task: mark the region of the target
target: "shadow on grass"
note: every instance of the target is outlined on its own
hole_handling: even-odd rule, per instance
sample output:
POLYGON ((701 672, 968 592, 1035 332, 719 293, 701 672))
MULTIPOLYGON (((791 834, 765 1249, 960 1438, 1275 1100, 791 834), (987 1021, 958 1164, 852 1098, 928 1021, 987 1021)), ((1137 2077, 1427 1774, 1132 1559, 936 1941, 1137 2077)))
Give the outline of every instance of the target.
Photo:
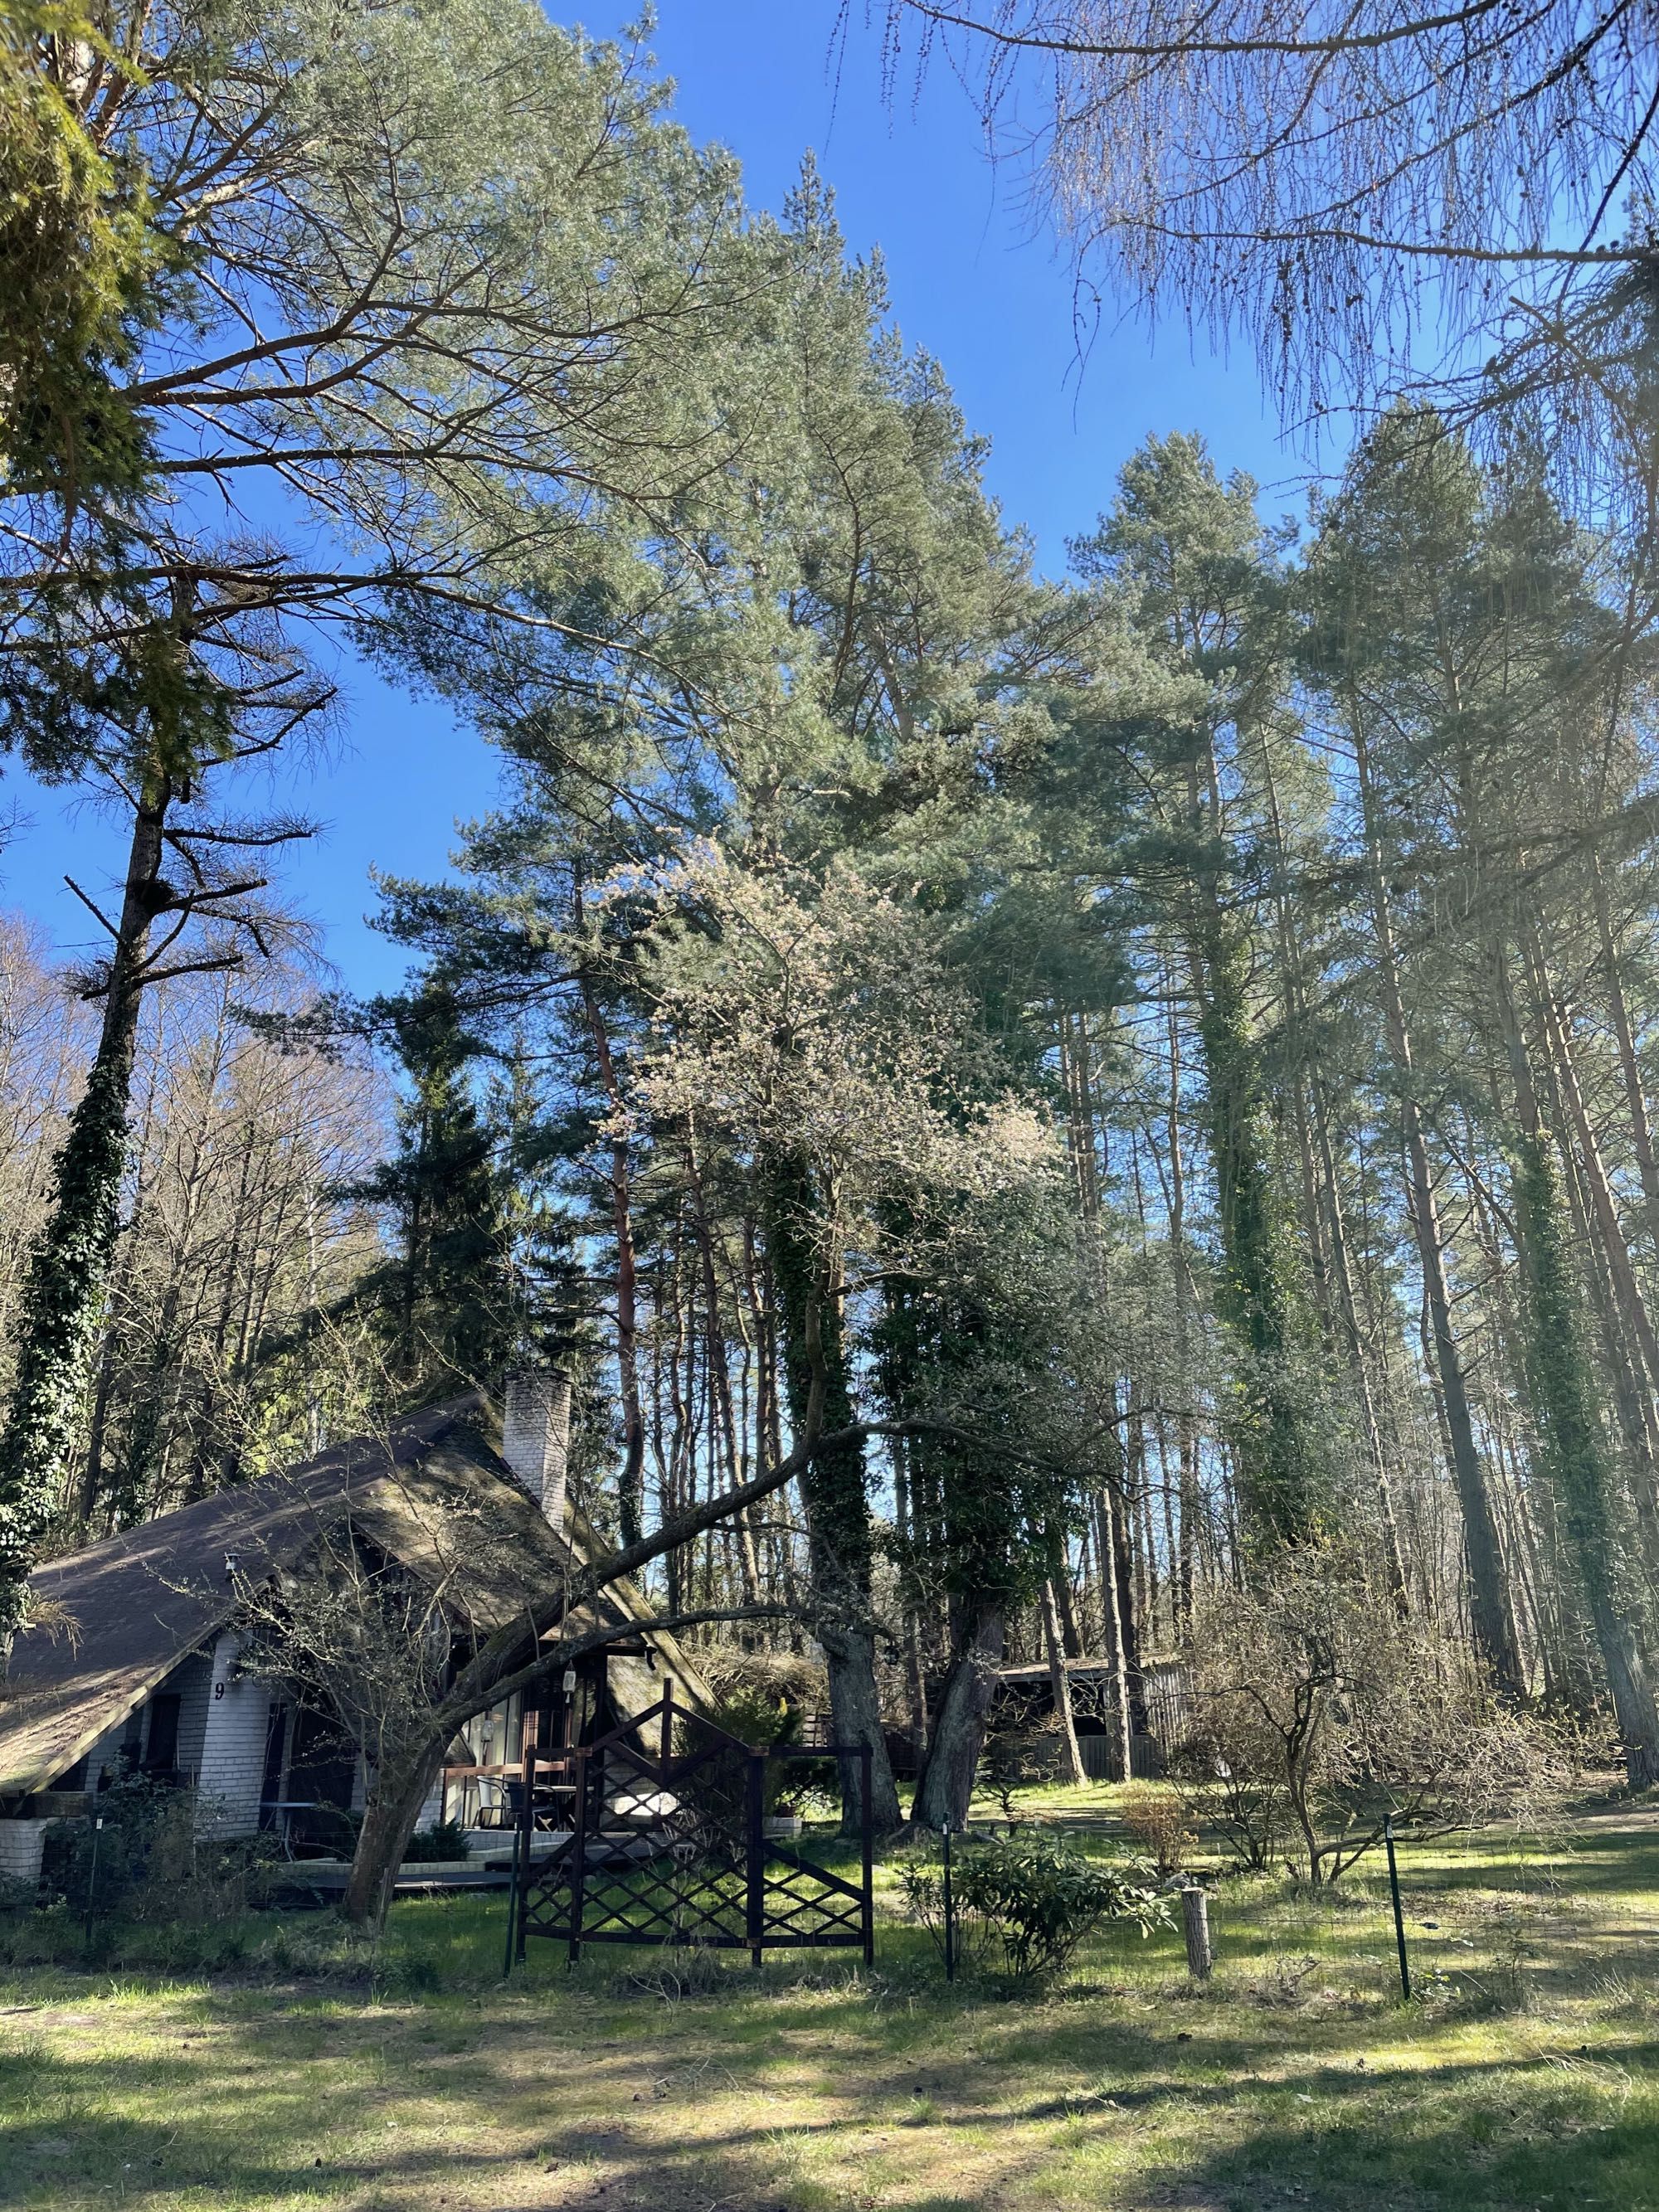
POLYGON ((1193 2006, 1153 2019, 1109 2019, 1078 2002, 1030 2008, 963 1998, 888 2012, 867 1989, 751 1988, 672 2008, 622 2004, 567 1982, 556 2008, 533 1989, 489 2005, 453 1999, 368 2014, 328 2010, 302 1996, 276 2010, 270 1992, 176 1993, 135 2053, 99 2044, 75 2053, 24 2037, 0 2071, 0 2202, 33 2206, 120 2201, 349 2202, 361 2207, 489 2202, 603 2203, 608 2212, 807 2212, 870 2202, 931 2212, 1070 2200, 1132 2205, 1472 2208, 1659 2203, 1659 2108, 1651 2042, 1638 2036, 1597 2042, 1593 2060, 1546 2051, 1496 2057, 1436 2041, 1432 2022, 1405 2021, 1406 2033, 1432 2050, 1390 2052, 1363 2071, 1352 2020, 1297 2021, 1193 2006), (790 2080, 806 2061, 823 2078, 804 2103, 790 2080), (430 2132, 434 2106, 470 2125, 430 2132), (1326 2047, 1287 2052, 1290 2029, 1326 2047), (1113 2184, 1088 2187, 1094 2160, 1113 2184))
MULTIPOLYGON (((1079 1970, 1093 1987, 1025 2004, 995 1986, 946 1993, 925 1935, 884 1923, 875 1978, 835 1957, 780 1959, 755 1977, 732 1960, 716 1992, 667 2003, 625 1990, 629 1971, 661 1965, 660 1951, 606 1948, 569 1974, 557 1945, 532 1946, 529 1966, 501 1989, 502 1901, 465 1899, 400 1903, 370 1968, 313 1923, 316 1974, 243 1964, 234 1977, 179 1985, 174 1960, 120 1975, 53 1969, 10 1984, 0 2045, 0 2204, 77 2212, 93 2204, 344 2206, 365 2212, 514 2204, 627 2212, 977 2211, 1079 2203, 1098 2207, 1491 2212, 1605 2203, 1659 2212, 1659 2074, 1646 1997, 1610 1998, 1586 1970, 1654 1900, 1659 1839, 1597 1833, 1580 1843, 1567 1879, 1586 1916, 1539 1961, 1536 1977, 1577 1994, 1561 2020, 1387 2003, 1390 1935, 1382 1893, 1360 1885, 1345 1904, 1264 1885, 1223 1887, 1214 1910, 1222 1974, 1208 1996, 1189 1994, 1178 1977, 1179 1941, 1109 1935, 1088 1948, 1079 1970), (1269 2002, 1274 1959, 1304 1944, 1339 1993, 1295 2008, 1269 2002)), ((1407 1877, 1416 1918, 1474 1915, 1506 1868, 1498 1851, 1423 1850, 1407 1877)), ((1623 1942, 1612 1963, 1652 1975, 1656 1948, 1623 1942)))

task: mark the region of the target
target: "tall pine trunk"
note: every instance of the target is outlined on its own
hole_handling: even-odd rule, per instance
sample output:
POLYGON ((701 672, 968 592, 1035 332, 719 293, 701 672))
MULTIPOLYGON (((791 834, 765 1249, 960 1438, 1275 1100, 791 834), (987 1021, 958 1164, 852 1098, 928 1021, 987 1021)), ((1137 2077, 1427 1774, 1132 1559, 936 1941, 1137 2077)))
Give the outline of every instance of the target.
POLYGON ((1364 824, 1378 983, 1389 1048, 1395 1066, 1407 1162, 1408 1205, 1421 1271, 1443 1437, 1463 1522, 1473 1641, 1498 1687, 1509 1695, 1523 1695, 1526 1685, 1516 1640, 1498 1529, 1474 1431, 1463 1364, 1452 1324, 1452 1304, 1433 1172, 1415 1088, 1415 1073, 1382 856, 1376 799, 1361 719, 1356 712, 1351 723, 1364 824))
POLYGON ((1316 1075, 1311 1085, 1315 1121, 1328 1212, 1332 1275, 1335 1285, 1339 1316, 1371 1464, 1380 1528, 1393 1603, 1403 1618, 1411 1611, 1410 1594, 1383 1439, 1372 1388, 1340 1188, 1338 1182, 1322 1085, 1316 1075))
MULTIPOLYGON (((808 1527, 808 1550, 817 1613, 813 1630, 825 1655, 832 1724, 837 1743, 871 1748, 871 1822, 879 1833, 896 1829, 902 1820, 883 1728, 875 1675, 875 1632, 872 1606, 873 1550, 861 1446, 857 1442, 815 1455, 799 1478, 808 1527)), ((831 1431, 851 1426, 856 1419, 848 1370, 841 1310, 820 1261, 815 1234, 812 1180, 805 1162, 797 1158, 775 1163, 770 1179, 769 1246, 783 1334, 786 1378, 794 1423, 804 1422, 815 1376, 823 1382, 823 1427, 831 1431)), ((848 1755, 841 1762, 843 1830, 857 1833, 863 1817, 860 1762, 848 1755)))
MULTIPOLYGON (((590 975, 585 965, 580 975, 580 992, 599 1078, 611 1119, 610 1181, 616 1264, 617 1352, 623 1427, 623 1462, 617 1484, 620 1541, 625 1547, 639 1542, 643 1532, 643 1478, 646 1438, 638 1368, 637 1265, 633 1231, 630 1152, 623 1121, 623 1103, 607 1026, 590 975)), ((583 912, 579 889, 574 910, 579 927, 583 912)))

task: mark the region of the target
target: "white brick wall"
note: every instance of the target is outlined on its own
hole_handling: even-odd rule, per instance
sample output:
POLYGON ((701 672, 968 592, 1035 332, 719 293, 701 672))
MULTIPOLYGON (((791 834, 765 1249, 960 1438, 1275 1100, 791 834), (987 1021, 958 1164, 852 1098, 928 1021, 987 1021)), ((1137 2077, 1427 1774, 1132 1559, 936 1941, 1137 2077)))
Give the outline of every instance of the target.
POLYGON ((572 1392, 570 1378, 556 1370, 534 1369, 513 1373, 506 1379, 502 1455, 518 1480, 537 1501, 556 1528, 562 1529, 567 1489, 572 1392))
POLYGON ((28 1881, 38 1881, 40 1871, 43 1838, 50 1822, 44 1819, 21 1818, 0 1820, 0 1877, 28 1881))

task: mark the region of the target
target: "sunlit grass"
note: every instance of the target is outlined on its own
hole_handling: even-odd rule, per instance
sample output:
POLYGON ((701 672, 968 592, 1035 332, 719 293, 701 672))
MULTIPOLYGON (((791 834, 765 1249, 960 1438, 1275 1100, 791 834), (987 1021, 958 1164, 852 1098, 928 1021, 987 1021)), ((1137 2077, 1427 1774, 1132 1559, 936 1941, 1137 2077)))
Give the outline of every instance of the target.
POLYGON ((1401 1863, 1419 2002, 1401 2006, 1381 1867, 1320 1898, 1279 1878, 1224 1881, 1213 1896, 1217 1975, 1202 1991, 1187 1983, 1176 1937, 1109 1934, 1085 1948, 1066 1984, 1038 2000, 1016 1998, 999 1981, 946 1991, 927 1936, 899 1923, 896 1872, 880 1869, 881 1925, 875 1975, 844 1954, 793 1954, 754 1977, 731 1958, 714 1991, 671 2002, 640 1991, 664 1964, 658 1954, 596 1948, 573 1976, 550 1943, 501 1986, 502 1899, 477 1897, 398 1904, 382 1944, 370 1951, 321 1916, 253 1915, 226 1929, 118 1936, 92 1968, 74 1957, 80 1931, 62 1929, 57 1963, 13 1966, 0 1974, 0 2202, 58 2212, 109 2206, 493 2212, 567 2206, 602 2212, 951 2212, 951 2208, 1230 2207, 1659 2208, 1659 1834, 1583 1832, 1569 1852, 1492 1834, 1412 1847, 1401 1863), (228 1937, 234 1961, 189 1965, 184 1939, 228 1937))

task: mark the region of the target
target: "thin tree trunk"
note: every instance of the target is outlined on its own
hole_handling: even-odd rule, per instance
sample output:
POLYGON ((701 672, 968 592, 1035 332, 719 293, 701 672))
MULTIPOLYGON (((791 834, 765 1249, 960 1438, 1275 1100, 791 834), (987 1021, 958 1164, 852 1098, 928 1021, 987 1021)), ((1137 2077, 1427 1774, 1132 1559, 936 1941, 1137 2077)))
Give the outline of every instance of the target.
POLYGON ((1510 1065, 1520 1134, 1516 1147, 1514 1180, 1516 1219, 1531 1313, 1531 1375, 1547 1470, 1559 1502, 1611 1692, 1632 1790, 1659 1783, 1659 1705, 1647 1663, 1638 1593, 1634 1589, 1610 1464, 1595 1408, 1579 1312, 1580 1302, 1562 1229, 1558 1188, 1524 1041, 1501 953, 1493 965, 1498 1015, 1510 1065))
POLYGON ((1044 1581, 1040 1599, 1042 1625, 1054 1706, 1060 1729, 1062 1751, 1067 1780, 1078 1786, 1087 1781, 1077 1735, 1069 1677, 1066 1662, 1053 1577, 1044 1581))
POLYGON ((1110 1488, 1103 1485, 1096 1496, 1097 1549, 1102 1565, 1102 1583, 1105 1596, 1109 1656, 1112 1662, 1118 1779, 1126 1783, 1133 1778, 1133 1725, 1127 1642, 1116 1562, 1117 1550, 1114 1531, 1115 1510, 1110 1488))
POLYGON ((1645 1372, 1645 1389, 1650 1397, 1659 1386, 1659 1342, 1637 1280, 1598 1142, 1583 1097, 1572 1043, 1563 1013, 1553 997, 1540 956, 1534 946, 1531 965, 1544 1023, 1546 1049, 1556 1078, 1556 1088, 1575 1138, 1597 1231, 1622 1322, 1645 1372))
POLYGON ((1179 1471, 1179 1549, 1176 1569, 1176 1607, 1178 1633, 1183 1636, 1190 1630, 1194 1610, 1194 1533, 1199 1516, 1197 1439, 1194 1408, 1194 1392, 1191 1356, 1191 1318, 1197 1303, 1187 1244, 1185 1221, 1185 1163, 1180 1117, 1181 1069, 1180 1033, 1172 978, 1169 978, 1167 1019, 1170 1077, 1166 1111, 1170 1236, 1175 1325, 1175 1363, 1179 1401, 1176 1420, 1179 1471))
POLYGON ((906 1692, 909 1705, 908 1723, 917 1773, 925 1759, 928 1730, 926 1686, 922 1664, 916 1600, 915 1562, 918 1556, 919 1537, 911 1499, 910 1459, 907 1438, 894 1439, 896 1528, 906 1570, 900 1577, 899 1601, 902 1607, 906 1692))
POLYGON ((1601 945, 1602 978, 1615 1036, 1632 1133, 1644 1195, 1649 1237, 1659 1237, 1659 1164, 1656 1158, 1650 1124, 1632 1027, 1620 972, 1620 957, 1599 862, 1592 850, 1590 870, 1601 945))
POLYGON ((1462 1358, 1452 1326, 1450 1297, 1433 1175, 1415 1088, 1413 1060, 1401 984, 1367 746, 1358 713, 1351 722, 1365 830, 1378 984, 1389 1049, 1395 1065, 1407 1167, 1409 1209, 1419 1259, 1452 1473, 1463 1520, 1474 1643, 1499 1688, 1511 1695, 1523 1695, 1524 1685, 1507 1599, 1498 1534, 1474 1433, 1462 1358))
MULTIPOLYGON (((638 1374, 637 1269, 632 1224, 630 1155, 623 1120, 623 1104, 608 1031, 590 975, 585 964, 580 970, 580 988, 602 1086, 612 1119, 610 1163, 613 1237, 617 1266, 617 1355, 623 1425, 623 1462, 617 1482, 618 1528, 624 1547, 639 1541, 642 1530, 645 1437, 638 1374)), ((574 916, 579 928, 583 916, 580 889, 574 901, 574 916)))
POLYGON ((1391 1596, 1402 1616, 1410 1611, 1409 1592, 1382 1437, 1373 1397, 1333 1149, 1322 1089, 1316 1076, 1313 1080, 1314 1115, 1329 1214, 1332 1273, 1335 1283, 1339 1317, 1359 1402, 1376 1497, 1391 1596))

